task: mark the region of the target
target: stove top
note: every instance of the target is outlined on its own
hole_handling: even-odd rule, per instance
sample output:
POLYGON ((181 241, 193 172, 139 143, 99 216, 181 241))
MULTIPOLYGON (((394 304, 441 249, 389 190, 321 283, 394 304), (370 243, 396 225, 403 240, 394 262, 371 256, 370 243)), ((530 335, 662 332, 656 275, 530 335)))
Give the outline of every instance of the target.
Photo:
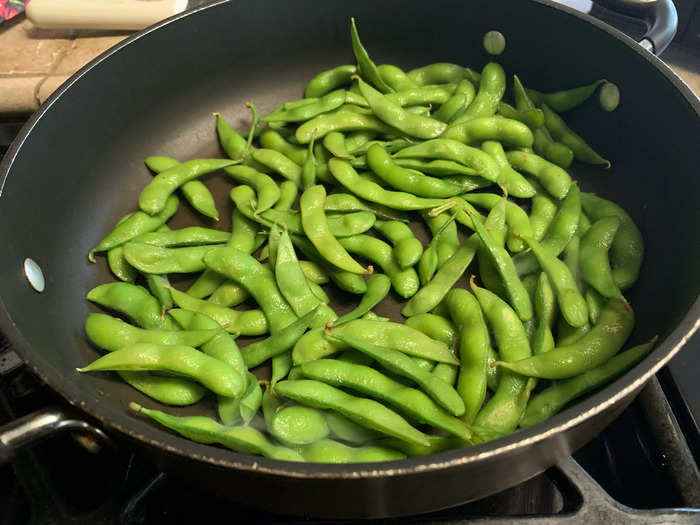
MULTIPOLYGON (((700 387, 694 372, 700 369, 700 336, 695 336, 667 368, 662 369, 629 407, 595 439, 563 463, 522 484, 476 502, 421 516, 380 521, 453 524, 464 523, 529 523, 548 524, 579 523, 700 523, 700 515, 684 511, 671 512, 657 509, 700 508, 700 475, 697 467, 700 456, 700 387)), ((90 439, 64 434, 18 454, 12 464, 0 467, 0 525, 51 524, 98 524, 189 523, 198 522, 319 523, 310 519, 275 514, 273 505, 266 511, 251 509, 205 493, 186 481, 159 471, 153 464, 129 450, 104 446, 90 439)), ((0 425, 37 410, 64 404, 61 398, 32 376, 0 335, 0 425)), ((0 120, 0 159, 23 123, 23 119, 0 120)), ((624 19, 613 19, 620 28, 633 35, 640 30, 624 19)), ((587 0, 572 0, 563 2, 577 8, 587 0)))

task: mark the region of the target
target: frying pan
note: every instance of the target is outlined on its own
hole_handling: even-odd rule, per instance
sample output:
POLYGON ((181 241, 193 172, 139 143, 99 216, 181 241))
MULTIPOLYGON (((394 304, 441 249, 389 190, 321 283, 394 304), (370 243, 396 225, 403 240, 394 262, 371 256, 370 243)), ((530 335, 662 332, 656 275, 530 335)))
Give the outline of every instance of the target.
MULTIPOLYGON (((699 248, 697 233, 700 187, 697 183, 697 148, 700 143, 700 102, 662 62, 631 39, 588 16, 545 1, 409 2, 405 0, 344 2, 267 0, 223 3, 173 18, 136 35, 91 62, 58 90, 24 127, 0 166, 0 327, 32 370, 100 429, 145 451, 159 466, 224 496, 272 511, 320 517, 375 517, 414 514, 451 506, 503 490, 538 474, 588 442, 629 404, 647 380, 679 350, 698 326, 699 248), (284 100, 298 99, 307 80, 320 70, 352 61, 348 32, 349 16, 356 16, 363 40, 377 63, 391 62, 408 69, 440 60, 481 68, 488 59, 480 44, 483 33, 495 28, 506 34, 507 50, 498 60, 509 74, 517 73, 525 84, 546 91, 584 84, 605 77, 620 86, 623 100, 616 112, 606 114, 593 103, 567 114, 568 122, 614 162, 610 171, 577 164, 572 168, 583 189, 604 195, 625 207, 643 231, 647 250, 640 278, 628 296, 638 318, 631 344, 659 335, 660 344, 643 362, 622 377, 544 423, 480 446, 390 463, 339 465, 285 463, 194 443, 159 428, 125 410, 130 399, 151 407, 153 403, 107 373, 80 377, 74 370, 99 355, 86 341, 81 327, 91 307, 83 298, 89 288, 111 279, 105 264, 88 265, 85 255, 122 215, 134 209, 138 193, 151 177, 141 162, 147 155, 164 154, 183 159, 199 156, 221 156, 213 129, 212 112, 218 111, 240 128, 248 119, 243 103, 252 98, 263 113, 284 100), (46 291, 36 294, 26 281, 21 267, 28 256, 38 262, 46 276, 46 291)), ((12 456, 11 445, 23 441, 22 430, 41 434, 42 424, 28 418, 0 432, 4 457, 12 456)), ((223 177, 206 180, 220 195, 219 210, 231 210, 223 177)), ((658 31, 648 36, 647 47, 661 49, 671 38, 658 31)), ((193 214, 183 205, 175 226, 195 222, 193 214)), ((43 425, 61 427, 60 418, 43 425)))

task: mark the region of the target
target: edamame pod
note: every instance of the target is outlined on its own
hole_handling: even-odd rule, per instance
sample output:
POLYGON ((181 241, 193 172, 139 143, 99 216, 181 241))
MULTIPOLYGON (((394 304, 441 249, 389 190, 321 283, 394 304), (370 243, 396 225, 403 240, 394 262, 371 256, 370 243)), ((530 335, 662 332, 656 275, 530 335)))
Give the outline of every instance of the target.
POLYGON ((370 343, 396 350, 408 355, 450 364, 460 364, 452 350, 442 342, 434 340, 417 330, 403 324, 385 321, 358 319, 330 329, 327 336, 323 330, 312 330, 306 333, 296 344, 292 354, 295 364, 301 364, 328 356, 348 348, 347 344, 333 337, 337 335, 349 335, 370 343))
POLYGON ((146 213, 153 215, 157 214, 166 209, 167 200, 175 190, 187 182, 205 174, 237 163, 227 159, 194 159, 174 166, 156 175, 142 191, 139 196, 139 207, 146 213))
POLYGON ((131 410, 144 414, 166 427, 171 429, 187 438, 200 443, 216 443, 236 451, 260 455, 274 459, 289 461, 304 461, 303 457, 294 450, 271 443, 262 433, 250 427, 227 427, 219 424, 211 418, 198 416, 182 417, 173 416, 158 410, 148 409, 132 402, 128 405, 131 410))
POLYGON ((564 379, 576 376, 594 368, 604 363, 619 351, 629 336, 634 325, 634 314, 628 304, 616 298, 611 298, 606 304, 600 314, 598 322, 588 332, 575 342, 566 346, 559 346, 549 352, 524 359, 507 362, 499 361, 497 365, 522 375, 550 379, 564 379))
POLYGON ((196 380, 209 389, 218 394, 229 397, 238 397, 243 394, 244 383, 239 373, 230 365, 200 352, 189 346, 175 346, 146 343, 137 343, 119 349, 97 359, 85 367, 76 369, 80 372, 101 371, 160 371, 173 373, 196 380))

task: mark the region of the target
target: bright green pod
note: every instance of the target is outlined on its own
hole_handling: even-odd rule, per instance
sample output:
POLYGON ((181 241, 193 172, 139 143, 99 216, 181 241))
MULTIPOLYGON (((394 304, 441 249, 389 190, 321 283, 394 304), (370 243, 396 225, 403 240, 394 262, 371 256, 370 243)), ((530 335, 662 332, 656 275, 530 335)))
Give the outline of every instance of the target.
POLYGON ((182 345, 174 346, 149 343, 137 343, 119 349, 97 359, 85 367, 76 369, 80 372, 101 371, 155 371, 171 373, 195 380, 219 395, 230 397, 238 397, 243 394, 245 384, 238 371, 230 365, 207 355, 191 347, 182 345))
POLYGON ((167 414, 158 410, 147 409, 133 402, 128 405, 130 409, 148 416, 164 426, 191 440, 202 443, 216 443, 236 451, 265 456, 274 459, 289 461, 304 461, 303 457, 297 452, 288 448, 273 444, 260 432, 250 427, 229 427, 221 425, 212 419, 200 416, 180 417, 167 414))
POLYGON ((334 410, 355 422, 361 425, 396 438, 421 445, 427 445, 426 435, 416 429, 397 413, 392 410, 373 400, 352 396, 336 388, 318 381, 310 380, 286 380, 278 383, 275 387, 275 392, 289 398, 313 408, 328 409, 334 410))
POLYGON ((515 360, 507 362, 497 362, 499 366, 525 376, 536 377, 548 379, 564 379, 576 376, 603 364, 618 352, 628 338, 634 325, 634 313, 628 304, 618 299, 614 298, 609 300, 601 312, 598 321, 588 332, 573 343, 565 346, 558 346, 549 352, 521 360, 515 360))
POLYGON ((179 345, 198 347, 213 338, 222 329, 193 330, 189 331, 181 330, 164 330, 144 329, 133 326, 119 319, 105 314, 91 313, 85 321, 85 332, 92 343, 108 351, 114 351, 127 346, 138 343, 151 343, 165 345, 179 345))
POLYGON ((234 164, 237 162, 225 159, 194 159, 177 165, 157 174, 139 194, 139 206, 142 211, 151 215, 155 215, 165 210, 168 199, 175 190, 184 184, 203 175, 234 164))
POLYGON ((360 338, 364 341, 381 346, 388 347, 408 355, 433 361, 451 364, 460 364, 451 348, 443 343, 432 339, 419 331, 404 324, 384 321, 374 320, 357 319, 330 329, 327 335, 324 330, 309 330, 295 345, 292 356, 296 365, 323 358, 349 348, 349 345, 332 336, 339 335, 348 335, 360 338))

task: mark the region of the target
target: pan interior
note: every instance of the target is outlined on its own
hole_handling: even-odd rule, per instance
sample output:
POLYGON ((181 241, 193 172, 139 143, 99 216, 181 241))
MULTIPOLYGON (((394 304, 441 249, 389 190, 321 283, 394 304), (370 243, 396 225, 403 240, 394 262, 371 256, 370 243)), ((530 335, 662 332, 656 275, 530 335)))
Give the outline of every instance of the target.
MULTIPOLYGON (((73 370, 99 355, 86 341, 82 327, 88 312, 96 310, 83 299, 86 292, 97 284, 112 280, 103 257, 94 265, 87 262, 86 255, 121 216, 135 209, 138 194, 151 177, 142 160, 149 155, 167 155, 182 160, 204 156, 223 157, 216 139, 212 113, 219 112, 238 129, 246 129, 249 119, 244 103, 251 99, 264 114, 283 101, 301 98, 305 82, 321 70, 353 61, 348 32, 349 16, 355 16, 364 42, 376 63, 392 63, 407 69, 438 61, 456 62, 480 70, 489 59, 480 45, 483 33, 498 28, 507 38, 506 52, 498 58, 509 76, 516 72, 526 85, 546 91, 581 85, 603 77, 615 82, 623 94, 619 109, 607 114, 593 102, 566 115, 568 123, 614 163, 609 171, 576 164, 572 169, 582 188, 618 202, 628 210, 643 232, 647 250, 640 280, 628 296, 638 318, 632 342, 669 335, 695 302, 699 287, 697 230, 700 185, 695 183, 695 157, 700 131, 697 114, 668 78, 623 43, 596 27, 550 7, 531 2, 383 2, 380 10, 374 2, 272 2, 236 2, 218 5, 174 21, 131 42, 82 73, 46 108, 14 155, 0 195, 0 296, 9 316, 10 335, 49 382, 73 400, 87 400, 110 423, 125 426, 182 449, 185 441, 154 429, 125 412, 129 400, 155 405, 108 374, 80 376, 73 370), (46 292, 39 294, 28 287, 21 270, 26 256, 38 261, 46 277, 46 292)), ((216 192, 222 222, 211 227, 226 229, 230 226, 229 182, 219 173, 204 179, 216 192)), ((173 225, 201 224, 184 203, 173 225)), ((399 304, 395 301, 383 307, 398 320, 399 304)), ((208 448, 208 454, 225 459, 231 453, 208 448)))

